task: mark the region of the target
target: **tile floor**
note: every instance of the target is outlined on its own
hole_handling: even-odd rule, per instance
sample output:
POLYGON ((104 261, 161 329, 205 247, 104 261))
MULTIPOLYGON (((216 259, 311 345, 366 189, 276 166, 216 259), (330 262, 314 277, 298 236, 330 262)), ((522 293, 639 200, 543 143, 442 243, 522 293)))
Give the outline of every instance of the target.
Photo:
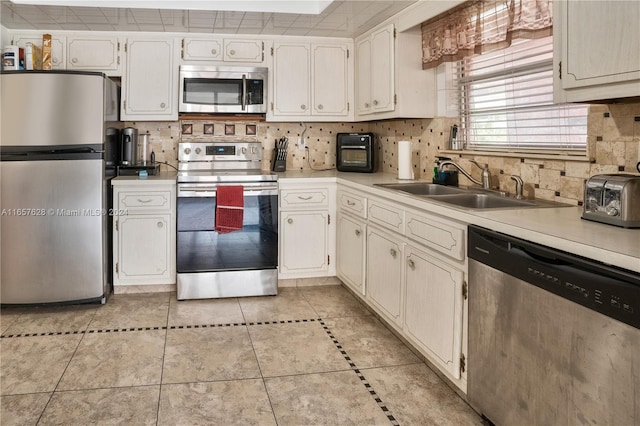
POLYGON ((481 425, 483 420, 342 286, 281 288, 279 296, 178 302, 174 293, 113 295, 105 306, 3 309, 0 316, 0 392, 2 425, 97 424, 149 425, 390 425, 481 425))

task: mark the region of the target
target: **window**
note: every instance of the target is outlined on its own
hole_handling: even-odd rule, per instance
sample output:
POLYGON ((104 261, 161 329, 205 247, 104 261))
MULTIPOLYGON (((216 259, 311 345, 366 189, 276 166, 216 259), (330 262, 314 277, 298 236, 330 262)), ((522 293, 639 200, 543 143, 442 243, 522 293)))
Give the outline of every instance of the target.
POLYGON ((456 69, 460 107, 461 135, 467 149, 540 152, 549 150, 555 153, 576 154, 586 152, 588 105, 576 104, 553 104, 552 36, 530 40, 514 40, 509 47, 479 55, 469 56, 457 62, 456 69))

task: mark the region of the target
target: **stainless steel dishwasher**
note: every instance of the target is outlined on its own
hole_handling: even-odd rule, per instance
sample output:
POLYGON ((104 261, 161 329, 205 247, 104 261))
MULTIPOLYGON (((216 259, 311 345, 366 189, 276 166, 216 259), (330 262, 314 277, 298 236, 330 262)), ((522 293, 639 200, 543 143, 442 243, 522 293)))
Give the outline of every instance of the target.
POLYGON ((640 275, 550 248, 474 226, 470 226, 468 250, 469 260, 469 289, 468 397, 471 404, 493 423, 499 425, 640 425, 640 275))

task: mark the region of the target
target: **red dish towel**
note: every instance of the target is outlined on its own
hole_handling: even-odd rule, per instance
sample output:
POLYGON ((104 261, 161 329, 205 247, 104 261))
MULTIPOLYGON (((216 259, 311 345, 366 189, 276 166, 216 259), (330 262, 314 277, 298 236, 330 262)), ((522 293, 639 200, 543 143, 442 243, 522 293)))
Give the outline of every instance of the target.
POLYGON ((219 234, 227 233, 243 229, 243 214, 244 210, 243 186, 220 186, 217 188, 216 201, 215 229, 219 234))

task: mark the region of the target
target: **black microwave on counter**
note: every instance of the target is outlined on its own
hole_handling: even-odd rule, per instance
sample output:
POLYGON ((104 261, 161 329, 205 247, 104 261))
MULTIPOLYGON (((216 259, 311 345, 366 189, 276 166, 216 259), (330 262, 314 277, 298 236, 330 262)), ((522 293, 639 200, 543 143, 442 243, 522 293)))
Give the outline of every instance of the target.
POLYGON ((375 171, 375 159, 376 155, 375 150, 375 139, 373 133, 338 133, 337 137, 336 154, 337 158, 336 167, 338 171, 371 173, 375 171))

